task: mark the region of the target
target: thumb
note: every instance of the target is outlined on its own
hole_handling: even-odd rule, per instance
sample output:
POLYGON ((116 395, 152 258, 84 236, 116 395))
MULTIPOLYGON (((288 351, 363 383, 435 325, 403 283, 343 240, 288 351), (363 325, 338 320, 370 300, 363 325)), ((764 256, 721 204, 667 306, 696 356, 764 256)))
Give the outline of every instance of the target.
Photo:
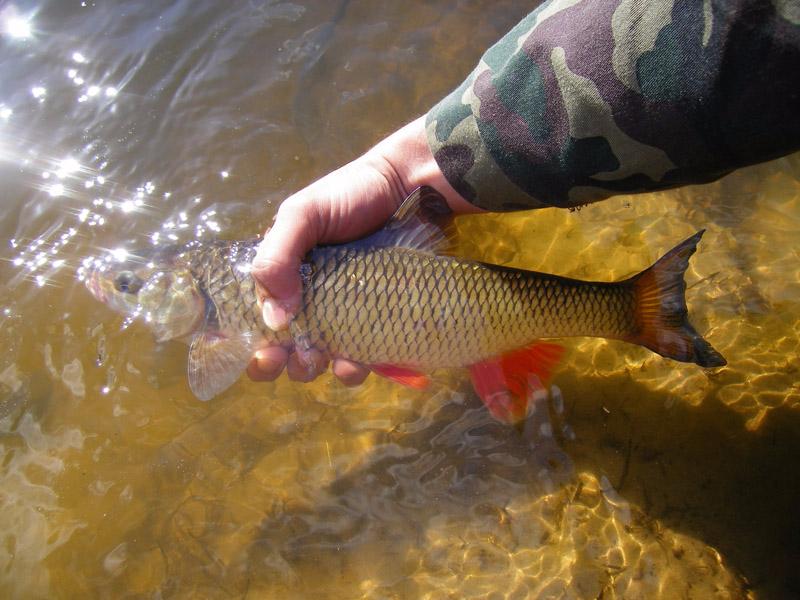
POLYGON ((265 324, 273 330, 284 330, 299 309, 302 296, 302 285, 299 272, 302 259, 317 243, 318 222, 315 211, 309 206, 298 206, 289 199, 279 209, 274 225, 267 233, 259 246, 252 265, 252 271, 262 308, 262 314, 265 324))

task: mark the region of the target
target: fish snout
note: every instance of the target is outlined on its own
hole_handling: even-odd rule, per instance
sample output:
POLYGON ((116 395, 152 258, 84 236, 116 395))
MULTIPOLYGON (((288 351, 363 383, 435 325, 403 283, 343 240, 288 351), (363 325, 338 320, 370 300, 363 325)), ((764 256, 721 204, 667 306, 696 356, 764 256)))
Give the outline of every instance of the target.
POLYGON ((105 303, 107 302, 108 298, 100 282, 101 281, 99 272, 97 268, 92 268, 86 277, 85 282, 86 287, 96 300, 105 303))

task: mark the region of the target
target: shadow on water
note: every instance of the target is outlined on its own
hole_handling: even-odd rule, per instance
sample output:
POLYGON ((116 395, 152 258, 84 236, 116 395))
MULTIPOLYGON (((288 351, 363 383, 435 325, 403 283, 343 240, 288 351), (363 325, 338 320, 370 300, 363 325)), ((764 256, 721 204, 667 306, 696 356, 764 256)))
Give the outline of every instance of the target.
POLYGON ((650 517, 713 546, 766 597, 784 597, 800 593, 800 514, 795 508, 800 492, 800 470, 796 467, 800 449, 800 413, 785 406, 770 412, 757 431, 750 431, 745 417, 721 403, 714 393, 695 406, 677 400, 668 393, 656 393, 630 379, 613 374, 607 378, 586 378, 562 384, 568 401, 567 417, 577 436, 564 447, 578 468, 607 474, 616 490, 650 517))

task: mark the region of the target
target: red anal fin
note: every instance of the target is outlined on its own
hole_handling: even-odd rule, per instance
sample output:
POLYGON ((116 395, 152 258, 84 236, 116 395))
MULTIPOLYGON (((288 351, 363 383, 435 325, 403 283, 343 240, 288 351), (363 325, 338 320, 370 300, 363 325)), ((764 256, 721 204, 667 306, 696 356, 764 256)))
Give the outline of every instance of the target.
POLYGON ((469 368, 474 388, 492 415, 502 422, 513 424, 523 420, 527 413, 528 399, 532 391, 532 387, 543 387, 550 379, 554 370, 564 353, 564 347, 550 343, 537 343, 528 347, 472 365, 469 368))
POLYGON ((468 366, 473 386, 484 404, 493 416, 500 421, 512 424, 518 421, 523 417, 526 406, 520 406, 518 401, 512 396, 505 381, 500 358, 494 358, 468 366))
POLYGON ((381 376, 392 380, 408 387, 416 389, 426 389, 431 380, 423 373, 407 368, 389 364, 374 364, 369 366, 372 371, 381 376))
POLYGON ((509 389, 512 393, 525 396, 527 390, 529 375, 537 375, 543 385, 548 385, 554 371, 564 354, 564 347, 555 343, 538 342, 530 346, 505 354, 501 358, 502 369, 509 389))

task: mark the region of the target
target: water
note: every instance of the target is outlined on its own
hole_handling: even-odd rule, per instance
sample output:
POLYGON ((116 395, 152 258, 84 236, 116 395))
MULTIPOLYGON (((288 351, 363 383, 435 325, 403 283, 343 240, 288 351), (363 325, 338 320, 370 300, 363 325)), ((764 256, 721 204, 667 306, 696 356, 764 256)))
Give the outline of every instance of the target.
POLYGON ((286 2, 68 2, 0 3, 0 174, 3 182, 0 311, 0 524, 0 589, 5 597, 144 596, 197 597, 588 597, 784 597, 800 592, 798 492, 800 282, 796 241, 800 226, 800 157, 794 156, 733 174, 716 183, 655 195, 619 198, 572 213, 558 210, 460 221, 464 255, 582 278, 615 279, 639 270, 700 227, 708 230, 690 268, 688 298, 693 320, 731 363, 718 373, 670 362, 632 346, 599 340, 573 340, 554 387, 519 433, 492 422, 461 373, 438 373, 433 391, 415 393, 374 377, 352 392, 325 377, 311 385, 239 383, 220 399, 201 404, 187 391, 184 346, 157 343, 138 325, 122 330, 120 319, 92 300, 75 276, 84 260, 103 251, 196 238, 252 236, 265 228, 283 197, 342 163, 428 108, 470 70, 484 48, 531 8, 510 0, 286 2))

